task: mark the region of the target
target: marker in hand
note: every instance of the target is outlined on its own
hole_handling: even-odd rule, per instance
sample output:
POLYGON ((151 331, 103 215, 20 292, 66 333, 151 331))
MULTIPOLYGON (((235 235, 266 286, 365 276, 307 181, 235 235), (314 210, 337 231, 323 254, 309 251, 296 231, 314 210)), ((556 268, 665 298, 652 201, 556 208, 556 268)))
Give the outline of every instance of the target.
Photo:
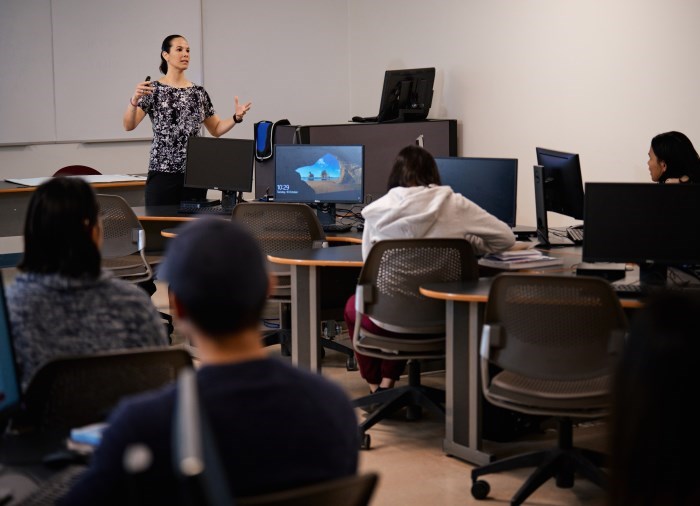
POLYGON ((150 83, 151 79, 151 75, 147 75, 144 81, 146 84, 141 89, 141 95, 151 94, 152 92, 152 87, 150 83))

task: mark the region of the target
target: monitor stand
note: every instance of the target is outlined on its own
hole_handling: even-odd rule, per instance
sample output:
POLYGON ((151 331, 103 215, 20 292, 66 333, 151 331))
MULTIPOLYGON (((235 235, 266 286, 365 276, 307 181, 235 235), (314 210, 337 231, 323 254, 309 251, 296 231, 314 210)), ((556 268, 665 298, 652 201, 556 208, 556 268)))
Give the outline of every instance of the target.
POLYGON ((545 190, 544 167, 535 164, 534 168, 535 199, 536 215, 536 229, 538 242, 538 246, 546 249, 548 248, 572 246, 575 244, 569 238, 552 236, 549 234, 547 212, 545 202, 545 190))
POLYGON ((336 223, 336 204, 316 204, 316 209, 317 215, 322 226, 328 225, 332 225, 336 223))
POLYGON ((224 210, 233 210, 236 204, 243 201, 242 196, 242 192, 225 190, 222 190, 221 205, 224 210))

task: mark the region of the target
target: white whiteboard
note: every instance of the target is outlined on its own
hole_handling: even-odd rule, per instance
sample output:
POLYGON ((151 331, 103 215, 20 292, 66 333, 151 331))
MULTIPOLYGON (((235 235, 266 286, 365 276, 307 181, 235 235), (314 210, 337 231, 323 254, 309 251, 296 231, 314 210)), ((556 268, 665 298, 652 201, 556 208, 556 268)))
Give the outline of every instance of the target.
POLYGON ((1 0, 0 7, 0 65, 3 70, 0 74, 0 143, 50 142, 56 140, 53 89, 51 19, 51 0, 33 0, 9 1, 1 0))
POLYGON ((133 132, 125 132, 122 126, 122 115, 137 83, 149 75, 154 80, 159 79, 160 47, 163 39, 170 34, 181 34, 187 38, 192 49, 191 65, 187 75, 188 79, 198 84, 202 83, 201 0, 150 0, 146 2, 139 0, 59 0, 54 0, 51 6, 53 42, 56 120, 56 137, 57 141, 113 140, 150 137, 152 133, 148 117, 133 132))

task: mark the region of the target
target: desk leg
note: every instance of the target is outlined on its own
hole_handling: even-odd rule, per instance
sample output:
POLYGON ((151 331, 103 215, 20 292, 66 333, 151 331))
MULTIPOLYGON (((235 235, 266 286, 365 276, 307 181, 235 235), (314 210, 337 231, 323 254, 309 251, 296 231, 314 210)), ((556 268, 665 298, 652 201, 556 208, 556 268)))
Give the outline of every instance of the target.
POLYGON ((292 354, 292 363, 297 366, 305 368, 315 372, 321 372, 321 365, 319 353, 320 323, 319 286, 318 269, 313 266, 307 266, 291 265, 292 302, 292 334, 291 338, 292 354))
POLYGON ((446 353, 446 419, 445 438, 443 442, 443 449, 445 453, 477 465, 481 465, 491 462, 494 456, 482 451, 481 402, 478 349, 481 326, 481 309, 477 303, 446 301, 446 322, 447 330, 446 353))

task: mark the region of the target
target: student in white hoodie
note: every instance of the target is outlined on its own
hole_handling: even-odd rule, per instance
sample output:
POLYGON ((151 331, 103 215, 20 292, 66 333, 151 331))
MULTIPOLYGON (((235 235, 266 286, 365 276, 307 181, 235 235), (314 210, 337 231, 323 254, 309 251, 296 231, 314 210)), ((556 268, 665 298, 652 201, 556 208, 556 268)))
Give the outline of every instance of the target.
MULTIPOLYGON (((398 154, 388 180, 388 193, 363 209, 364 227, 362 247, 364 259, 374 244, 381 240, 405 238, 465 238, 471 243, 476 254, 482 254, 509 249, 515 244, 515 237, 509 226, 447 186, 442 186, 435 160, 428 151, 420 147, 411 145, 404 148, 398 154)), ((361 376, 369 383, 370 393, 393 387, 405 368, 405 361, 379 359, 356 353, 361 376)), ((349 334, 353 335, 355 319, 354 295, 348 301, 345 308, 345 319, 349 334)), ((392 335, 365 317, 361 323, 364 328, 387 335, 392 335)))

